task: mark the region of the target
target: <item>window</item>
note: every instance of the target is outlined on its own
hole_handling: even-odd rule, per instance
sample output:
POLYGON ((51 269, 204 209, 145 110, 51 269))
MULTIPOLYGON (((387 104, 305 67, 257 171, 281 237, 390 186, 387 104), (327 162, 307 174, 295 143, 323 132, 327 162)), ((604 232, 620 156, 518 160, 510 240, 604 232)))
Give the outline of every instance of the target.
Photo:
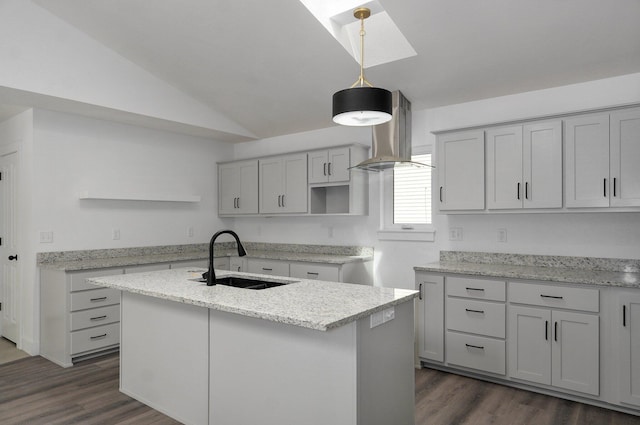
MULTIPOLYGON (((412 167, 400 167, 383 173, 381 187, 381 205, 382 209, 381 226, 378 236, 380 240, 413 240, 434 241, 434 235, 432 224, 431 189, 431 181, 432 167, 412 167)), ((427 149, 423 148, 411 156, 413 161, 432 165, 432 153, 427 149)))

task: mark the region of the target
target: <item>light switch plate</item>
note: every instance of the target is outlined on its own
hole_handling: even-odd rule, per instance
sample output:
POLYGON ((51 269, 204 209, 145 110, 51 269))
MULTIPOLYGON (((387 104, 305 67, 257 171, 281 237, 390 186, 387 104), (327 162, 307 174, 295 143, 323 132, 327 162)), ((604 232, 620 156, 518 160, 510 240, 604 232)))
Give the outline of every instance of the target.
POLYGON ((40 237, 39 239, 40 243, 53 243, 53 232, 51 231, 42 231, 44 232, 40 232, 40 237))
POLYGON ((506 243, 507 241, 507 229, 498 229, 497 232, 497 241, 499 242, 506 243))
POLYGON ((449 240, 452 241, 462 241, 463 239, 463 231, 462 227, 453 227, 449 228, 449 240))

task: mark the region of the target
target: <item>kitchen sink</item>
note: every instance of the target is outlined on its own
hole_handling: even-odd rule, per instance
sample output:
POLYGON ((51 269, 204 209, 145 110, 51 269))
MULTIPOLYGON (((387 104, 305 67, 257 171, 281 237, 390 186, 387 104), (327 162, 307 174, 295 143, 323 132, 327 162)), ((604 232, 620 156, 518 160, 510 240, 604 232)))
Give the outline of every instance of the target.
MULTIPOLYGON (((271 281, 265 281, 231 276, 216 278, 216 284, 219 285, 230 286, 240 288, 256 290, 260 290, 279 286, 286 285, 287 283, 271 281)), ((189 279, 198 282, 206 283, 206 279, 200 278, 194 279, 189 279)))

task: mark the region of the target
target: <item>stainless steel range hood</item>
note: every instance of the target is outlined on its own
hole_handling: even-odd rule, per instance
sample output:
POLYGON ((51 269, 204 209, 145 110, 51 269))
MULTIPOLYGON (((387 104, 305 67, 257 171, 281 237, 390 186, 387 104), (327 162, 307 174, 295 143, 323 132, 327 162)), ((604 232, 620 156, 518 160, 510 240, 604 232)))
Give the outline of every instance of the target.
POLYGON ((402 166, 418 166, 422 167, 430 165, 415 162, 411 161, 411 104, 399 90, 392 93, 392 120, 386 123, 372 126, 372 157, 352 167, 359 169, 378 172, 402 166))

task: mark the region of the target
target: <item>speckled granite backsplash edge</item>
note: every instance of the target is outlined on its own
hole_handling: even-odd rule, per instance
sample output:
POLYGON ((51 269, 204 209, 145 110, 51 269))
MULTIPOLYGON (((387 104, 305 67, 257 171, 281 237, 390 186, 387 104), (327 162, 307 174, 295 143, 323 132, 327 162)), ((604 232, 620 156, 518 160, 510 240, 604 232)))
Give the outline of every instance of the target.
POLYGON ((640 272, 640 260, 634 259, 622 259, 587 257, 557 256, 545 255, 510 254, 502 253, 473 252, 458 251, 440 251, 440 263, 455 263, 494 264, 556 268, 578 269, 596 271, 606 271, 635 273, 640 272))
MULTIPOLYGON (((153 256, 154 255, 208 252, 209 243, 197 244, 140 247, 107 249, 43 252, 37 254, 37 264, 43 264, 73 261, 97 259, 128 257, 153 256)), ((249 251, 271 251, 316 254, 321 254, 351 256, 373 256, 373 247, 294 244, 265 243, 261 242, 242 242, 244 247, 249 251)), ((215 244, 215 250, 232 250, 236 248, 235 242, 221 242, 215 244)))

